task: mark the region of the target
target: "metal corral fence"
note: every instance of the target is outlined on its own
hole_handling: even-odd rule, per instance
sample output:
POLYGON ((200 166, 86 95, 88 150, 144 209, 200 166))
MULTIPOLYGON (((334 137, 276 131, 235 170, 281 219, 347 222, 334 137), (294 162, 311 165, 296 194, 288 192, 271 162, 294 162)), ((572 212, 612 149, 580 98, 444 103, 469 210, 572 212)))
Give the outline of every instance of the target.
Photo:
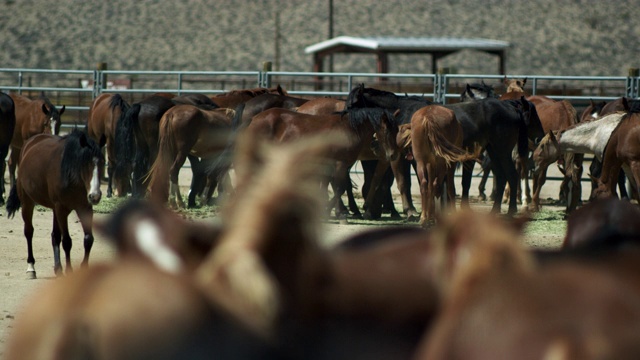
MULTIPOLYGON (((444 71, 434 74, 331 73, 255 71, 130 71, 107 70, 104 65, 95 70, 9 69, 0 67, 0 91, 14 92, 37 97, 42 91, 58 106, 65 105, 67 110, 63 119, 64 126, 84 125, 90 104, 94 98, 105 92, 120 93, 131 103, 139 101, 145 97, 158 92, 166 92, 178 94, 195 93, 214 95, 233 90, 280 85, 292 95, 311 98, 320 96, 345 97, 356 84, 363 83, 367 86, 403 94, 424 96, 438 103, 456 102, 467 83, 484 82, 495 87, 497 94, 501 92, 504 75, 489 75, 449 74, 444 71)), ((640 76, 637 69, 628 69, 629 75, 616 77, 594 76, 565 76, 509 75, 510 78, 527 78, 527 90, 532 94, 545 95, 555 99, 568 99, 579 110, 588 104, 590 100, 602 100, 609 101, 622 96, 639 98, 640 76)))

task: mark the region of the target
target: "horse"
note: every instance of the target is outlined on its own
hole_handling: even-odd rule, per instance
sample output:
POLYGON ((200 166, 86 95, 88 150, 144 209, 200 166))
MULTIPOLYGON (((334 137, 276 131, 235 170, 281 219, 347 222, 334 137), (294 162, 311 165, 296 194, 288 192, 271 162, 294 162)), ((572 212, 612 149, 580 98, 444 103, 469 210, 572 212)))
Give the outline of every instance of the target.
MULTIPOLYGON (((171 206, 184 207, 178 184, 178 177, 180 169, 189 155, 205 159, 215 158, 227 145, 232 119, 235 114, 233 110, 216 108, 212 110, 205 110, 192 105, 176 105, 165 112, 160 121, 159 129, 158 152, 156 159, 149 172, 149 187, 151 198, 160 203, 165 203, 171 199, 171 206)), ((215 174, 212 178, 218 178, 215 174)))
POLYGON ((236 108, 236 111, 240 111, 239 117, 240 123, 234 126, 241 128, 246 127, 251 121, 254 116, 266 110, 273 108, 282 108, 291 110, 295 110, 301 105, 307 102, 308 99, 286 95, 269 93, 265 93, 257 96, 245 102, 243 108, 236 108))
POLYGON ((477 100, 487 98, 496 98, 498 97, 493 88, 493 86, 485 84, 483 80, 481 83, 473 83, 471 84, 467 83, 464 90, 460 95, 460 99, 459 102, 465 102, 477 100))
POLYGON ((59 111, 50 101, 47 97, 43 95, 38 99, 33 100, 25 96, 14 94, 9 94, 14 102, 16 122, 11 142, 11 154, 9 160, 10 185, 12 188, 16 180, 15 173, 20 161, 20 151, 25 141, 33 135, 44 133, 52 134, 59 134, 61 123, 61 116, 65 110, 64 104, 59 111))
POLYGON ((276 88, 259 88, 235 90, 212 96, 211 100, 221 108, 227 108, 236 109, 241 104, 253 98, 262 94, 269 93, 284 95, 289 95, 279 84, 276 88))
POLYGON ((67 222, 68 215, 75 210, 84 231, 84 257, 81 266, 87 266, 93 240, 92 225, 93 213, 92 206, 98 203, 101 198, 100 181, 104 164, 104 158, 99 146, 82 131, 76 129, 62 137, 50 134, 38 134, 25 141, 21 154, 21 165, 18 170, 18 178, 11 190, 6 206, 8 217, 13 217, 16 211, 21 207, 28 253, 27 261, 28 265, 27 273, 32 278, 36 278, 35 263, 32 246, 32 239, 34 231, 32 220, 35 205, 38 204, 52 209, 54 218, 52 236, 54 259, 54 271, 56 275, 62 275, 62 266, 60 258, 60 244, 62 244, 66 260, 66 273, 72 271, 70 255, 72 244, 67 222))
MULTIPOLYGON (((252 118, 245 130, 252 133, 276 142, 286 142, 314 134, 330 131, 343 131, 349 135, 349 146, 335 153, 336 168, 331 181, 334 188, 334 195, 330 202, 330 208, 336 208, 336 217, 346 216, 341 208, 337 206, 349 180, 349 171, 365 147, 370 144, 375 134, 383 149, 385 158, 391 160, 397 157, 397 147, 395 141, 398 128, 393 118, 386 115, 373 117, 366 113, 355 110, 345 112, 345 114, 319 115, 309 115, 281 108, 274 108, 262 112, 252 118)), ((370 204, 379 184, 371 184, 373 190, 365 201, 365 208, 370 204)))
MULTIPOLYGON (((351 90, 347 98, 345 109, 363 109, 363 111, 370 111, 373 117, 380 113, 379 109, 383 109, 394 115, 399 126, 410 123, 411 117, 416 110, 434 103, 422 97, 414 96, 399 96, 394 93, 373 88, 365 88, 364 84, 359 84, 351 90)), ((398 187, 403 205, 403 213, 407 214, 407 219, 419 218, 420 215, 415 208, 412 201, 410 189, 410 169, 413 164, 415 169, 415 162, 399 156, 397 160, 391 161, 391 168, 398 187)), ((390 189, 385 188, 385 196, 390 198, 390 189)))
POLYGON ((640 102, 636 101, 629 104, 623 97, 623 104, 628 111, 623 117, 618 126, 611 135, 603 156, 602 172, 597 181, 598 186, 594 191, 595 198, 604 198, 614 196, 615 192, 615 188, 620 170, 622 169, 630 180, 633 188, 637 193, 640 182, 640 149, 638 146, 638 141, 640 134, 636 128, 640 123, 640 102))
POLYGON ((147 175, 151 166, 157 157, 158 149, 158 137, 160 120, 165 112, 176 104, 170 98, 154 94, 137 103, 132 104, 130 108, 125 114, 124 118, 117 122, 115 138, 118 162, 123 164, 123 167, 133 167, 132 182, 132 195, 138 197, 144 197, 148 184, 147 175))
POLYGON ((117 250, 114 261, 92 266, 45 285, 29 299, 15 324, 4 355, 7 359, 16 360, 36 358, 43 354, 53 358, 171 359, 208 359, 213 356, 228 359, 282 359, 271 344, 222 311, 220 306, 209 300, 194 279, 194 270, 215 246, 215 240, 221 236, 220 227, 184 219, 164 206, 159 206, 147 201, 134 199, 126 202, 103 222, 96 224, 97 228, 117 250))
POLYGON ((8 95, 0 91, 0 205, 4 205, 5 201, 4 197, 5 185, 4 186, 5 160, 9 152, 9 149, 13 135, 16 122, 15 111, 15 105, 13 99, 8 95))
POLYGON ((640 227, 636 219, 640 218, 640 208, 626 200, 611 197, 604 199, 596 199, 588 203, 570 214, 567 220, 567 228, 565 237, 562 244, 562 249, 578 249, 596 245, 605 246, 610 246, 612 242, 616 242, 620 239, 640 239, 640 227))
POLYGON ((592 259, 571 259, 558 257, 543 264, 521 245, 521 224, 514 226, 492 215, 466 211, 456 213, 431 233, 435 260, 436 287, 442 306, 429 331, 425 332, 423 340, 413 358, 434 360, 458 358, 492 359, 501 358, 535 359, 552 358, 575 358, 586 359, 609 358, 636 358, 640 352, 636 337, 640 327, 640 289, 638 285, 638 250, 595 254, 592 259), (500 324, 488 331, 487 324, 500 324))
POLYGON ((422 204, 422 212, 419 223, 424 227, 428 226, 429 221, 434 220, 435 210, 434 198, 443 198, 443 189, 446 180, 446 191, 447 203, 451 210, 455 210, 455 187, 454 183, 455 163, 462 162, 475 158, 473 154, 469 154, 462 148, 463 136, 463 130, 455 115, 454 110, 438 105, 430 105, 416 111, 413 115, 411 121, 411 134, 412 152, 417 164, 417 174, 419 179, 422 204))
MULTIPOLYGON (((604 155, 605 149, 611 138, 614 131, 622 121, 624 113, 620 112, 607 115, 596 120, 577 124, 559 131, 550 131, 539 143, 533 153, 535 181, 534 186, 535 191, 534 198, 539 199, 539 190, 546 179, 546 168, 551 164, 563 158, 568 159, 568 154, 594 154, 595 158, 601 160, 604 155)), ((581 178, 580 173, 575 173, 572 182, 577 182, 581 178)))
POLYGON ((296 111, 301 113, 313 115, 325 115, 343 111, 345 107, 345 101, 340 99, 322 97, 309 100, 302 104, 297 107, 296 111))
MULTIPOLYGON (((538 95, 528 96, 524 90, 526 78, 521 80, 515 79, 509 79, 505 76, 503 82, 507 88, 507 92, 499 97, 502 99, 515 99, 525 96, 527 100, 534 103, 545 133, 554 130, 561 130, 572 126, 578 122, 577 112, 568 100, 556 101, 546 96, 538 95)), ((575 209, 580 200, 581 192, 582 154, 566 154, 564 161, 565 170, 560 192, 560 201, 566 202, 566 211, 569 212, 575 209)), ((547 167, 539 168, 539 172, 533 176, 533 185, 534 193, 532 197, 529 193, 528 173, 525 159, 521 159, 517 164, 525 181, 526 199, 532 210, 536 211, 540 209, 539 195, 544 181, 540 182, 541 177, 546 177, 547 167)), ((535 145, 539 139, 535 139, 535 145)))
POLYGON ((606 104, 606 101, 594 102, 591 98, 589 101, 589 105, 585 108, 581 114, 578 122, 582 123, 598 119, 601 115, 602 111, 606 104))
MULTIPOLYGON (((602 117, 617 112, 626 111, 623 104, 623 98, 622 97, 609 102, 598 104, 599 110, 597 113, 597 117, 602 117)), ((618 178, 618 187, 619 193, 622 198, 631 198, 627 192, 626 183, 626 175, 621 171, 618 178)), ((589 168, 590 175, 596 178, 600 176, 602 169, 601 159, 594 158, 589 168)), ((591 180, 592 188, 590 199, 594 199, 594 192, 597 187, 597 183, 593 179, 591 180)), ((632 103, 636 100, 630 99, 626 99, 627 103, 632 103)), ((635 193, 634 196, 638 196, 635 193)), ((585 111, 589 109, 588 107, 585 111)))
POLYGON ((130 180, 131 167, 127 166, 126 162, 120 162, 117 156, 118 151, 116 149, 116 131, 119 121, 122 121, 130 107, 120 94, 113 94, 105 93, 94 99, 90 107, 86 127, 87 134, 102 148, 106 147, 107 160, 108 164, 107 169, 108 182, 106 195, 108 198, 112 197, 114 183, 119 197, 124 197, 127 193, 131 191, 131 178, 130 180))

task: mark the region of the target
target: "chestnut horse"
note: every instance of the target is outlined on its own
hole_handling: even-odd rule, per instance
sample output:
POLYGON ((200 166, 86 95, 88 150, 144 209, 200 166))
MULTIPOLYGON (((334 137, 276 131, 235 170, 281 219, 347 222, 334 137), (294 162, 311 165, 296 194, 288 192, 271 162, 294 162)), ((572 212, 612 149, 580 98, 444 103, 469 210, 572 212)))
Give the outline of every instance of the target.
POLYGON ((16 184, 12 188, 6 207, 10 219, 21 206, 28 252, 28 275, 35 279, 35 260, 32 247, 32 241, 34 230, 32 219, 34 209, 37 204, 53 209, 53 225, 52 238, 54 258, 54 270, 57 276, 62 274, 62 266, 60 258, 60 246, 61 242, 65 253, 67 273, 72 270, 70 255, 72 244, 67 221, 69 214, 74 210, 78 216, 84 232, 84 247, 85 251, 82 265, 87 266, 93 241, 92 226, 93 211, 91 207, 101 200, 100 181, 105 161, 98 145, 82 131, 76 129, 62 137, 50 134, 41 134, 31 137, 23 146, 16 184))
POLYGON ((45 133, 50 134, 58 134, 61 126, 61 116, 65 110, 64 104, 59 111, 46 97, 42 96, 38 99, 33 100, 25 96, 14 94, 9 94, 15 103, 15 112, 16 122, 11 143, 11 153, 9 161, 9 166, 10 184, 12 188, 15 183, 15 173, 16 169, 19 165, 21 149, 25 141, 33 135, 45 133))
POLYGON ((612 134, 604 153, 602 168, 602 172, 597 181, 598 186, 594 191, 595 198, 603 198, 615 196, 615 188, 620 170, 624 170, 634 189, 637 193, 640 182, 640 126, 640 102, 636 101, 629 104, 625 98, 623 98, 623 103, 628 112, 623 117, 618 127, 612 134))
MULTIPOLYGON (((262 112, 252 118, 245 131, 256 134, 276 142, 284 142, 322 132, 333 130, 340 130, 349 134, 349 146, 345 149, 336 152, 333 157, 338 163, 331 181, 334 188, 334 195, 330 203, 330 208, 335 208, 337 217, 346 216, 338 205, 349 180, 349 171, 365 147, 370 145, 375 133, 384 151, 384 157, 390 160, 397 158, 397 146, 395 142, 398 128, 392 116, 385 115, 373 117, 366 113, 359 111, 350 111, 343 115, 339 114, 325 115, 310 115, 280 108, 274 108, 262 112)), ((373 201, 373 197, 379 184, 372 184, 372 190, 365 201, 365 208, 373 201)))
POLYGON ((455 115, 454 111, 439 105, 430 105, 420 109, 413 114, 411 121, 411 139, 413 156, 417 163, 417 174, 419 179, 422 204, 422 213, 420 217, 420 225, 424 227, 428 226, 428 222, 434 219, 435 213, 435 198, 442 198, 446 180, 446 202, 451 210, 455 209, 455 187, 454 182, 455 166, 456 162, 463 162, 478 157, 468 153, 462 148, 463 138, 463 130, 455 115))
POLYGON ((116 131, 118 124, 125 116, 130 107, 120 94, 113 94, 105 93, 97 97, 92 103, 89 112, 86 127, 88 135, 102 148, 106 146, 107 162, 107 170, 108 182, 106 195, 109 199, 113 193, 112 185, 115 184, 118 196, 123 197, 131 190, 131 182, 130 178, 131 168, 125 161, 119 161, 116 148, 116 131))
POLYGON ((15 113, 15 107, 13 99, 8 95, 0 91, 0 205, 4 205, 4 195, 5 187, 4 178, 6 159, 9 152, 9 149, 14 132, 16 122, 15 113))
MULTIPOLYGON (((235 111, 228 109, 221 109, 205 110, 192 105, 176 105, 165 112, 160 121, 158 140, 158 154, 149 174, 149 187, 151 198, 158 202, 163 203, 170 199, 173 206, 184 207, 178 184, 178 174, 189 154, 203 159, 215 159, 224 149, 228 142, 228 137, 231 130, 231 124, 235 111)), ((217 179, 216 174, 212 177, 217 179)))

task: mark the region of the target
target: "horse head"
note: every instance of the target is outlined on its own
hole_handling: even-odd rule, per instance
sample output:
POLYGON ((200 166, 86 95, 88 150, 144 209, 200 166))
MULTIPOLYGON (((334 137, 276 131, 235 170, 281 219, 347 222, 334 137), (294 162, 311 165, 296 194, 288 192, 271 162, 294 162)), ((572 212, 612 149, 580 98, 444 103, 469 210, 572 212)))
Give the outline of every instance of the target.
POLYGON ((384 156, 389 161, 395 160, 399 157, 400 151, 397 141, 397 137, 399 132, 399 128, 395 118, 395 115, 385 111, 380 117, 380 121, 375 131, 375 135, 384 150, 384 156))
POLYGON ((527 79, 527 78, 521 79, 523 80, 517 79, 508 79, 505 74, 504 80, 503 78, 503 83, 506 87, 506 91, 507 93, 512 92, 524 92, 524 87, 526 83, 527 79))
POLYGON ((484 81, 480 82, 482 83, 466 84, 465 90, 461 93, 460 98, 460 102, 474 101, 476 100, 488 98, 495 98, 496 96, 493 87, 484 83, 484 81))
POLYGON ((60 110, 59 110, 50 102, 48 98, 42 96, 42 100, 45 102, 42 105, 42 111, 48 119, 44 124, 45 128, 50 128, 50 132, 58 136, 61 125, 61 116, 65 110, 65 105, 62 106, 60 110))
POLYGON ((547 166, 560 158, 561 154, 559 144, 557 140, 556 136, 552 130, 546 135, 544 136, 536 148, 533 153, 533 158, 535 166, 534 171, 537 173, 542 166, 547 166))
POLYGON ((80 130, 76 129, 64 137, 65 143, 62 159, 61 169, 62 183, 63 188, 76 184, 84 184, 87 194, 87 198, 90 204, 95 205, 101 200, 100 179, 102 179, 105 160, 100 148, 96 142, 89 138, 87 134, 80 130))
POLYGON ((364 96, 364 84, 360 83, 350 91, 345 102, 345 110, 355 108, 361 108, 366 107, 364 96))

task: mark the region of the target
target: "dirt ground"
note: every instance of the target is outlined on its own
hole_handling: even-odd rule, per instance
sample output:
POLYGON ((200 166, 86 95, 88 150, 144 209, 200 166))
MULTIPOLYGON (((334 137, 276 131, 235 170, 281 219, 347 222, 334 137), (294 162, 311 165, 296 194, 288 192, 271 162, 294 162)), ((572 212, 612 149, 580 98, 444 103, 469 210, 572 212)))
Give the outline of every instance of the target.
MULTIPOLYGON (((19 213, 12 219, 8 219, 4 207, 0 212, 0 358, 2 358, 8 336, 15 320, 18 316, 25 298, 37 295, 39 287, 55 279, 53 271, 53 257, 50 236, 52 221, 52 213, 48 211, 35 212, 34 219, 35 232, 33 244, 38 280, 26 280, 26 244, 23 234, 23 222, 19 213)), ((361 225, 353 224, 343 225, 334 222, 326 224, 324 241, 332 243, 358 232, 376 225, 361 225)), ((113 249, 101 234, 95 233, 95 240, 90 259, 91 264, 112 261, 114 254, 113 249)), ((72 259, 75 268, 78 268, 83 255, 82 231, 76 216, 72 214, 69 219, 71 236, 73 240, 72 259)), ((543 232, 527 236, 526 242, 528 246, 554 248, 559 246, 562 240, 562 233, 547 233, 543 232)), ((558 191, 557 183, 551 182, 545 185, 542 198, 557 197, 558 191)), ((189 184, 191 171, 184 168, 181 172, 181 185, 189 184)), ((414 202, 419 209, 420 206, 419 189, 415 181, 412 188, 414 202)), ((471 205, 480 211, 488 211, 491 206, 487 203, 476 203, 471 205)), ((93 221, 100 222, 110 215, 96 214, 93 221)), ((473 179, 472 196, 477 195, 477 179, 473 179)), ((362 174, 353 176, 356 182, 362 179, 362 174)), ((401 205, 397 202, 397 208, 401 210, 401 205)), ((561 208, 550 207, 555 211, 561 208)), ((103 184, 103 193, 107 189, 103 184)), ((506 211, 505 204, 502 211, 506 211)))

